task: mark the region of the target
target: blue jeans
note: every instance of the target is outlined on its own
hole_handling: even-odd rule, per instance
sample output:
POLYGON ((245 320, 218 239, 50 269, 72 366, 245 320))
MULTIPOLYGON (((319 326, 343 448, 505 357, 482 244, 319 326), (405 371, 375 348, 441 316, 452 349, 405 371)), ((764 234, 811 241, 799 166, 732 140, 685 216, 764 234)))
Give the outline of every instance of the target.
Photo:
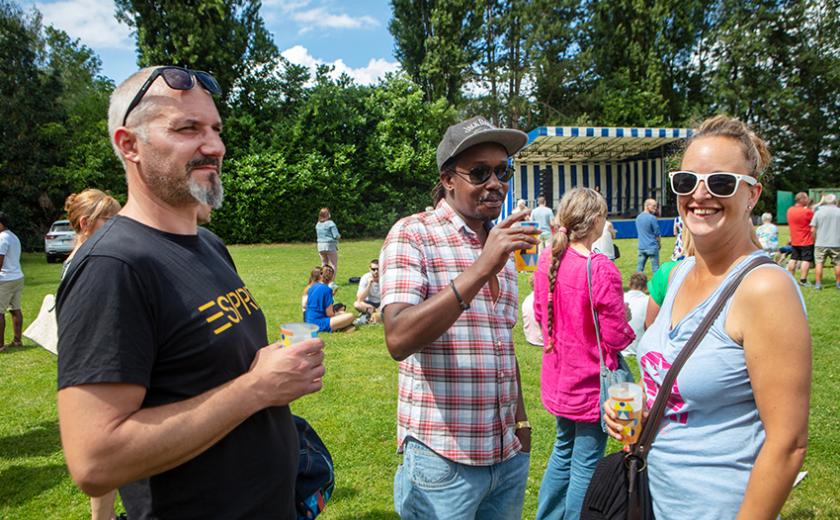
POLYGON ((598 461, 604 454, 607 436, 602 430, 599 423, 589 423, 577 422, 561 417, 557 417, 557 435, 554 447, 549 459, 539 492, 538 503, 537 520, 579 520, 584 496, 598 461))
POLYGON ((399 465, 394 480, 394 498, 395 510, 403 520, 410 519, 424 520, 433 518, 451 520, 496 519, 521 519, 530 458, 528 453, 520 453, 505 461, 489 466, 471 466, 455 462, 440 456, 419 442, 410 438, 405 441, 403 463, 399 465))
POLYGON ((639 250, 637 260, 637 272, 643 272, 648 258, 650 258, 651 262, 652 274, 655 274, 659 267, 659 249, 652 249, 648 250, 639 250))

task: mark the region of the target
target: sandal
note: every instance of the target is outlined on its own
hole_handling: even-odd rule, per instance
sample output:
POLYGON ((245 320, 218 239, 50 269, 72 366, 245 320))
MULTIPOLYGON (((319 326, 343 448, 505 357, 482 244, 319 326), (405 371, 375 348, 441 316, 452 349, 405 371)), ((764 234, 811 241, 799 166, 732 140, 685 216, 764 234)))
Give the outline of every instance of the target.
POLYGON ((11 347, 22 347, 22 341, 20 340, 15 340, 6 346, 11 347))

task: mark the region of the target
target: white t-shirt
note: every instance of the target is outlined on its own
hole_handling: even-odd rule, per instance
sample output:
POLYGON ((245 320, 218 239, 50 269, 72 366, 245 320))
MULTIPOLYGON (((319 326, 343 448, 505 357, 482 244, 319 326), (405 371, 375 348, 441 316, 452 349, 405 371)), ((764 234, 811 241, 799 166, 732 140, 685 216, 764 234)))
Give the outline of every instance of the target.
POLYGON ((629 323, 636 336, 633 342, 621 352, 624 355, 636 355, 636 348, 644 332, 644 327, 645 319, 649 297, 646 293, 638 290, 630 290, 625 293, 623 298, 625 303, 630 307, 631 317, 629 323))
POLYGON ((0 282, 14 281, 23 278, 23 274, 20 265, 21 245, 18 237, 8 229, 0 232, 0 255, 4 256, 2 269, 0 269, 0 282))
POLYGON ((524 300, 522 304, 521 309, 524 333, 527 341, 533 345, 544 346, 541 328, 535 319, 534 308, 534 294, 532 291, 524 300))
POLYGON ((356 297, 357 301, 370 284, 370 290, 365 300, 373 304, 377 305, 381 302, 380 291, 380 285, 378 281, 372 283, 372 274, 369 272, 363 275, 360 279, 359 286, 356 297))
POLYGON ((600 252, 606 256, 611 260, 615 260, 615 256, 613 244, 613 226, 608 220, 605 224, 602 235, 597 241, 593 243, 592 249, 596 251, 600 252))

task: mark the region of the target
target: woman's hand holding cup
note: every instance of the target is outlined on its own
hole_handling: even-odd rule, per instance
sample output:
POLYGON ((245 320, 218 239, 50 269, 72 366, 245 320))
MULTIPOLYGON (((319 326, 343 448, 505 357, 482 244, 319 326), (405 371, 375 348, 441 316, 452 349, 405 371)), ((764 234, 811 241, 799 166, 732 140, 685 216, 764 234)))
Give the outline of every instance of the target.
POLYGON ((644 393, 640 385, 633 383, 617 383, 608 389, 610 397, 603 405, 604 419, 609 434, 626 446, 638 442, 639 436, 648 413, 644 393))

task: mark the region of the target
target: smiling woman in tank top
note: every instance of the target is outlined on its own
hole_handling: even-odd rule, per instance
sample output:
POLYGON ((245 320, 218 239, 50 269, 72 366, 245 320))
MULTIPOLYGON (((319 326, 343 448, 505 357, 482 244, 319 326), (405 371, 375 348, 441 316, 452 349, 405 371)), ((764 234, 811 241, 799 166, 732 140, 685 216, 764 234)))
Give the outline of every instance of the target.
MULTIPOLYGON (((790 275, 774 264, 764 264, 747 275, 677 377, 668 406, 647 459, 651 493, 656 519, 776 519, 803 462, 806 449, 811 373, 811 342, 801 293, 790 275)), ((670 174, 672 190, 676 193, 679 212, 694 241, 695 254, 675 267, 661 311, 640 342, 638 358, 649 405, 653 402, 668 369, 717 297, 725 283, 762 252, 755 239, 750 216, 763 190, 758 177, 771 159, 765 143, 741 121, 718 115, 704 122, 686 146, 680 170, 670 174)), ((611 408, 604 406, 612 436, 621 437, 611 408)))

